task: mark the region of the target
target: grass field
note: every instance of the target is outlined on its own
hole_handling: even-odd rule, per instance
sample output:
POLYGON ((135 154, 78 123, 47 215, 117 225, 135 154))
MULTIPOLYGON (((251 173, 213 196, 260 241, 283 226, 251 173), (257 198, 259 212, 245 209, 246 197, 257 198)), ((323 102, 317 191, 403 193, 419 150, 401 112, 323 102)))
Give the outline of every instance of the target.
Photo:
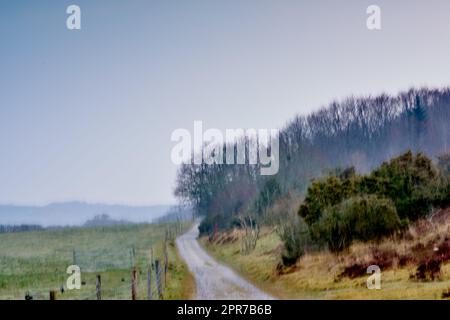
MULTIPOLYGON (((137 266, 137 299, 147 299, 147 272, 151 255, 151 248, 153 248, 154 258, 164 261, 163 246, 166 228, 175 229, 175 224, 139 224, 108 227, 76 228, 65 228, 40 231, 0 234, 0 299, 24 299, 27 292, 35 299, 49 299, 49 290, 57 290, 57 299, 96 299, 96 275, 100 275, 102 284, 102 299, 131 299, 131 275, 132 265, 137 266), (68 266, 74 264, 74 258, 76 264, 80 266, 82 285, 80 290, 65 290, 61 294, 60 287, 65 286, 69 274, 65 273, 68 266)), ((194 290, 194 282, 185 264, 179 257, 173 241, 168 241, 168 267, 167 282, 164 288, 164 299, 188 299, 194 290)), ((155 289, 155 280, 153 275, 152 284, 155 289)), ((187 228, 189 224, 184 224, 182 230, 187 228)))
MULTIPOLYGON (((370 247, 365 244, 355 244, 350 248, 350 252, 338 257, 326 251, 308 253, 293 267, 281 273, 277 271, 282 245, 276 233, 271 230, 264 229, 254 251, 246 256, 241 253, 241 244, 239 238, 239 232, 234 231, 235 235, 225 234, 218 238, 216 242, 210 243, 207 238, 201 238, 201 244, 218 260, 223 261, 261 288, 279 298, 286 299, 442 299, 442 294, 450 288, 450 264, 446 263, 442 267, 440 277, 433 281, 421 281, 410 279, 410 275, 415 272, 417 266, 411 265, 400 267, 393 267, 381 272, 381 290, 371 290, 367 289, 366 281, 370 274, 354 278, 344 277, 339 277, 348 261, 356 256, 364 257, 368 254, 370 247)), ((405 243, 391 243, 387 240, 382 246, 406 246, 405 243)))

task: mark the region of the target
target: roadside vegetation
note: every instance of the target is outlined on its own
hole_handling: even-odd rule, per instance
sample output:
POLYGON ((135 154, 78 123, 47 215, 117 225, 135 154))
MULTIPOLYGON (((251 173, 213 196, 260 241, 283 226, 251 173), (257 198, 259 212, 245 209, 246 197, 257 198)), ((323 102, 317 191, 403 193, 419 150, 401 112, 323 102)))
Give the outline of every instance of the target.
POLYGON ((430 159, 420 153, 414 156, 410 151, 385 163, 367 175, 357 175, 352 168, 312 182, 307 191, 306 196, 298 211, 300 218, 308 227, 308 235, 316 246, 326 244, 329 250, 333 252, 340 252, 347 249, 355 239, 364 242, 379 241, 385 236, 400 235, 411 223, 428 216, 446 205, 450 198, 450 180, 440 172, 430 159))
MULTIPOLYGON (((329 106, 307 116, 298 116, 280 132, 280 170, 276 176, 258 176, 259 166, 248 164, 230 166, 218 164, 210 165, 184 164, 179 171, 175 194, 182 200, 192 205, 197 214, 203 217, 199 232, 205 236, 204 245, 217 256, 226 260, 260 284, 270 283, 270 291, 278 288, 281 296, 348 298, 414 298, 419 297, 434 298, 447 297, 444 291, 449 289, 448 272, 450 233, 448 218, 450 202, 450 129, 450 89, 434 90, 426 89, 413 89, 395 96, 380 95, 376 97, 350 98, 339 103, 334 101, 329 106), (371 265, 377 265, 382 269, 384 282, 390 289, 370 294, 360 277, 367 277, 367 267, 371 265)), ((250 142, 244 139, 246 151, 250 142)))
POLYGON ((219 234, 213 239, 204 237, 203 244, 216 257, 225 261, 267 290, 282 298, 361 299, 436 299, 447 298, 450 285, 450 233, 449 178, 445 171, 448 164, 447 156, 440 157, 436 166, 425 155, 408 152, 385 163, 367 175, 357 175, 353 169, 335 171, 322 178, 312 182, 296 213, 295 208, 288 208, 292 200, 280 199, 277 205, 271 208, 270 215, 283 218, 283 223, 265 227, 253 251, 244 253, 238 247, 245 235, 244 231, 237 227, 219 234), (367 290, 367 268, 372 265, 378 265, 382 272, 382 290, 367 290))
POLYGON ((327 250, 308 250, 303 253, 302 257, 288 267, 280 265, 280 257, 284 249, 284 244, 274 228, 264 227, 254 251, 248 254, 243 255, 239 247, 243 231, 236 228, 220 233, 213 242, 206 237, 201 238, 202 245, 218 260, 223 261, 264 290, 279 298, 287 299, 447 299, 450 286, 450 264, 448 260, 436 265, 432 261, 439 261, 445 255, 449 256, 450 209, 440 211, 431 222, 426 219, 418 221, 406 229, 404 237, 388 237, 377 243, 354 242, 346 251, 337 255, 327 250), (366 282, 370 274, 367 274, 367 267, 374 264, 381 268, 381 290, 368 290, 366 282))

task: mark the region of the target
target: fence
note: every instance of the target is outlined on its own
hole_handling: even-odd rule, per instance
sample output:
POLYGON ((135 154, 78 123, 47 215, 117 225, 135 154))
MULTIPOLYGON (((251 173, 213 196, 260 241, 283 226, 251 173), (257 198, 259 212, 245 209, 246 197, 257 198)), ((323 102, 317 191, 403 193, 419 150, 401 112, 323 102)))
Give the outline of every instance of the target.
POLYGON ((72 263, 80 267, 85 272, 99 272, 117 269, 115 270, 131 269, 135 263, 135 248, 118 248, 111 251, 102 250, 90 251, 86 251, 74 249, 72 252, 72 263))
POLYGON ((163 299, 168 289, 167 284, 167 277, 169 270, 169 257, 168 246, 183 229, 179 227, 165 230, 164 240, 155 247, 143 248, 117 248, 109 251, 101 250, 94 251, 72 250, 72 263, 80 267, 83 287, 79 290, 70 290, 71 297, 64 284, 60 285, 58 290, 53 289, 26 292, 25 300, 50 300, 71 298, 83 300, 124 299, 136 300, 141 299, 156 300, 163 299), (112 271, 115 276, 110 276, 112 271), (122 279, 117 281, 117 276, 122 279))

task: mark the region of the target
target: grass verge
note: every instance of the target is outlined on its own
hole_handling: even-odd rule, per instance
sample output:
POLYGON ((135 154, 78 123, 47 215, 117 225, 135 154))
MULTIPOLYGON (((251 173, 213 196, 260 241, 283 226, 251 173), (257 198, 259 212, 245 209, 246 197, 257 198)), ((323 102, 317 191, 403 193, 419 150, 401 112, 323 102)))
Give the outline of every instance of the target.
MULTIPOLYGON (((374 249, 374 245, 364 244, 355 244, 344 254, 337 256, 325 251, 308 253, 300 259, 296 265, 290 268, 281 270, 277 267, 279 263, 282 244, 274 230, 266 229, 261 232, 260 238, 254 251, 246 255, 241 254, 240 232, 236 230, 220 235, 217 240, 211 243, 206 237, 200 240, 205 249, 220 261, 224 262, 264 290, 281 299, 362 299, 366 300, 375 299, 441 299, 450 286, 450 264, 447 262, 442 265, 439 276, 434 280, 421 281, 410 278, 416 273, 417 265, 407 264, 403 266, 395 265, 381 272, 381 290, 369 290, 366 285, 369 274, 353 277, 343 277, 342 274, 348 265, 357 261, 368 261, 372 258, 371 253, 374 249)), ((407 240, 398 241, 394 243, 389 239, 375 247, 380 250, 394 247, 403 249, 408 245, 413 247, 417 245, 416 240, 408 240, 412 243, 407 244, 407 240)), ((422 242, 427 237, 421 236, 422 242)))

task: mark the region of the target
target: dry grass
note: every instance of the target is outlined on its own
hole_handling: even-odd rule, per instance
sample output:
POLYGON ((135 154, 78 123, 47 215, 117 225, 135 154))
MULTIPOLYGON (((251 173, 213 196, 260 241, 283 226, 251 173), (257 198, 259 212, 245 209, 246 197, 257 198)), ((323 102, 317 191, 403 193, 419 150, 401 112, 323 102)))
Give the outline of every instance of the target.
POLYGON ((439 218, 428 221, 422 221, 415 224, 401 237, 391 238, 377 244, 357 243, 351 246, 349 251, 337 256, 326 251, 306 253, 297 263, 294 267, 280 271, 277 267, 279 263, 282 244, 273 230, 264 229, 254 251, 248 255, 242 255, 240 251, 239 231, 235 230, 220 237, 213 243, 209 243, 206 239, 202 239, 202 245, 217 258, 224 261, 256 284, 279 298, 290 299, 442 299, 450 286, 450 262, 444 259, 441 265, 440 272, 434 281, 413 279, 418 266, 422 261, 438 255, 434 247, 443 248, 442 244, 450 235, 450 210, 446 210, 439 218), (365 272, 367 266, 376 262, 383 264, 381 277, 382 281, 380 290, 367 290, 366 281, 368 276, 365 272), (360 265, 364 272, 358 276, 348 276, 343 272, 352 265, 360 265))
POLYGON ((168 282, 167 293, 164 298, 170 300, 186 300, 193 299, 196 295, 195 281, 193 276, 189 269, 179 254, 178 250, 175 246, 171 245, 169 249, 169 255, 173 256, 175 262, 169 265, 169 277, 168 282))

